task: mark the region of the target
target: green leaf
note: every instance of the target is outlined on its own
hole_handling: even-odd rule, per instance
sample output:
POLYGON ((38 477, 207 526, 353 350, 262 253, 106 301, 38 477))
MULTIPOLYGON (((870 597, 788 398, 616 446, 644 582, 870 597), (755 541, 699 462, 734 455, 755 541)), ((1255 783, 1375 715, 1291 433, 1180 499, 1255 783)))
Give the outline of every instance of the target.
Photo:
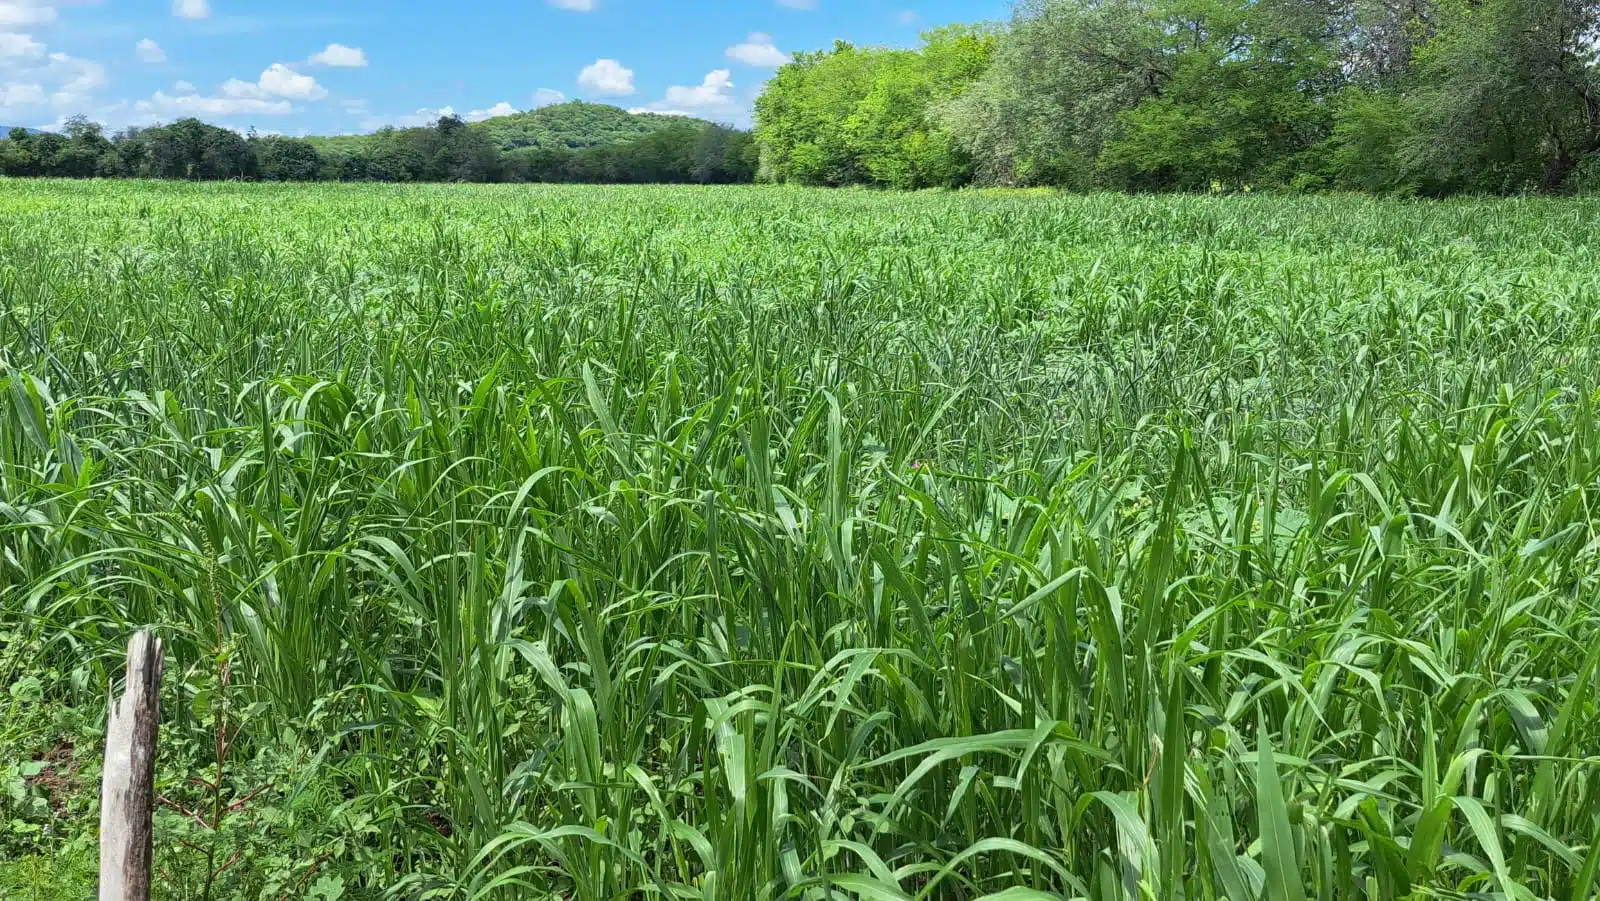
POLYGON ((1511 877, 1495 822, 1477 799, 1458 795, 1455 799, 1455 804, 1464 814, 1473 833, 1485 855, 1489 858, 1496 880, 1507 897, 1512 899, 1519 898, 1524 892, 1511 877))
POLYGON ((1452 798, 1444 797, 1435 802, 1433 807, 1423 812, 1414 831, 1408 852, 1407 871, 1412 882, 1424 884, 1432 879, 1443 849, 1443 844, 1450 818, 1455 806, 1452 798))
POLYGON ((1262 850, 1262 863, 1267 875, 1266 888, 1268 901, 1306 901, 1288 813, 1265 721, 1258 722, 1257 801, 1262 850))
POLYGON ((331 874, 319 877, 310 887, 308 896, 326 901, 337 901, 344 896, 345 889, 344 878, 331 874))

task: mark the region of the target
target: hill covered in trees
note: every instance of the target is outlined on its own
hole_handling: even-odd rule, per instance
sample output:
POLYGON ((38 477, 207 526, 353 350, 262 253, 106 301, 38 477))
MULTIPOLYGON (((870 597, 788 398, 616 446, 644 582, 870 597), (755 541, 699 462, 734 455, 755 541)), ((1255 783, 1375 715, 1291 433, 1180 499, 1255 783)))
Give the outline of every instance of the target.
MULTIPOLYGON (((528 147, 575 150, 629 142, 684 122, 706 125, 711 123, 652 113, 632 113, 612 105, 572 101, 564 103, 468 123, 467 127, 488 137, 498 150, 507 151, 528 147)), ((355 154, 374 142, 383 133, 305 138, 320 152, 355 154)))
POLYGON ((592 147, 626 143, 687 122, 702 126, 711 124, 701 120, 653 113, 633 113, 611 105, 573 101, 473 123, 471 127, 486 133, 502 151, 528 147, 577 150, 592 147))
POLYGON ((1554 192, 1600 187, 1600 1, 1579 0, 1020 0, 1009 25, 958 26, 928 33, 919 50, 863 48, 841 42, 828 50, 800 55, 780 70, 756 105, 764 179, 819 185, 864 184, 905 188, 989 184, 1139 191, 1265 188, 1416 194, 1554 192))
POLYGON ((11 177, 138 177, 170 179, 296 181, 682 183, 731 183, 753 181, 758 159, 751 134, 695 119, 631 114, 614 107, 575 103, 474 123, 449 115, 426 127, 383 129, 369 135, 304 139, 239 133, 190 118, 151 128, 125 130, 108 137, 101 126, 80 116, 68 121, 64 134, 35 134, 16 128, 0 144, 0 175, 11 177))

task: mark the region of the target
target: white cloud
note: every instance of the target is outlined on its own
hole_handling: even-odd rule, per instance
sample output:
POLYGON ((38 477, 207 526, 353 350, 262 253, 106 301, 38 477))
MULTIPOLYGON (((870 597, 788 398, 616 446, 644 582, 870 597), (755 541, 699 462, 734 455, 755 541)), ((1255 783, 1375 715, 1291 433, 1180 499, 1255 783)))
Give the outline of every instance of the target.
POLYGON ((581 12, 589 12, 594 10, 598 5, 598 0, 546 0, 550 5, 558 8, 581 12))
POLYGON ((519 111, 508 102, 502 101, 487 109, 470 111, 464 118, 470 122, 482 121, 491 118, 513 115, 519 111))
POLYGON ((563 92, 547 88, 540 88, 533 93, 532 100, 532 108, 536 109, 547 106, 557 105, 565 102, 567 98, 563 92))
POLYGON ((63 53, 51 53, 46 70, 62 84, 52 96, 52 102, 61 106, 83 103, 88 99, 88 95, 106 84, 106 75, 104 66, 94 61, 73 57, 63 53))
POLYGON ((634 72, 613 59, 602 58, 581 70, 577 80, 579 85, 597 94, 616 96, 625 96, 635 93, 634 72))
POLYGON ((430 126, 441 118, 456 115, 454 108, 448 105, 437 109, 423 108, 416 110, 413 114, 382 118, 370 118, 362 121, 359 126, 362 131, 370 132, 386 126, 392 126, 402 128, 430 126))
POLYGON ((789 62, 791 56, 777 48, 771 36, 763 33, 751 33, 744 42, 727 48, 726 53, 728 58, 751 66, 765 68, 777 68, 789 62))
POLYGON ((151 64, 159 64, 167 62, 168 57, 163 49, 152 39, 147 38, 140 41, 136 47, 136 55, 140 61, 151 64))
POLYGON ((0 32, 0 59, 11 58, 35 59, 43 57, 46 48, 45 45, 33 39, 30 35, 17 33, 6 33, 0 32))
MULTIPOLYGON (((290 100, 316 101, 325 98, 328 92, 310 76, 300 74, 280 63, 276 63, 263 72, 255 83, 235 78, 222 83, 219 90, 219 101, 240 101, 240 111, 279 114, 279 110, 286 112, 290 100), (252 102, 259 103, 260 107, 252 106, 252 102)), ((200 102, 208 99, 196 97, 195 101, 200 102)))
POLYGON ((310 59, 310 63, 337 68, 362 68, 368 66, 368 59, 363 50, 336 43, 331 43, 323 50, 313 55, 310 59))
POLYGON ((196 92, 196 87, 188 81, 180 80, 173 85, 173 90, 180 94, 191 94, 196 92))
POLYGON ((101 63, 58 52, 48 54, 46 46, 27 35, 0 32, 0 65, 5 69, 5 78, 0 83, 0 107, 49 105, 59 111, 77 112, 89 107, 94 92, 106 84, 106 69, 101 63))
MULTIPOLYGON (((6 75, 0 82, 0 107, 50 104, 58 110, 75 107, 72 113, 88 107, 92 93, 106 84, 106 69, 101 63, 58 52, 48 52, 47 46, 30 35, 11 31, 0 31, 0 66, 6 75)), ((27 5, 9 4, 12 8, 36 9, 27 5)))
POLYGON ((818 4, 818 0, 777 0, 778 4, 785 7, 802 10, 813 10, 817 8, 818 4))
POLYGON ((632 109, 631 112, 645 112, 663 115, 690 116, 722 122, 735 123, 745 122, 749 115, 749 104, 759 92, 759 87, 750 88, 742 92, 735 92, 729 69, 719 69, 708 73, 698 85, 674 85, 667 88, 662 98, 632 109))
POLYGON ((49 25, 57 19, 57 13, 53 6, 41 5, 25 0, 4 0, 0 5, 0 27, 10 27, 40 25, 49 25))
POLYGON ((261 98, 265 96, 265 92, 255 83, 236 79, 230 79, 221 86, 221 92, 224 96, 239 98, 261 98))
POLYGON ((902 25, 908 26, 916 24, 920 18, 917 12, 913 10, 902 10, 897 17, 897 21, 902 25))
POLYGON ((281 63, 275 63, 262 73, 255 86, 262 95, 301 100, 320 100, 327 96, 327 92, 313 77, 298 73, 281 63))
POLYGON ((190 94, 175 96, 158 90, 149 100, 142 100, 135 104, 135 110, 141 113, 174 116, 288 115, 293 112, 293 105, 287 100, 274 100, 257 97, 231 96, 205 96, 190 94))
POLYGON ((173 0, 172 12, 175 17, 193 20, 202 20, 210 17, 211 12, 208 0, 173 0))
POLYGON ((42 85, 36 84, 6 84, 0 86, 0 108, 16 106, 26 106, 42 104, 46 98, 46 93, 42 85))
POLYGON ((700 85, 692 86, 671 86, 667 88, 661 106, 672 108, 703 109, 724 109, 733 106, 736 100, 731 93, 733 86, 730 70, 718 69, 707 74, 700 85))

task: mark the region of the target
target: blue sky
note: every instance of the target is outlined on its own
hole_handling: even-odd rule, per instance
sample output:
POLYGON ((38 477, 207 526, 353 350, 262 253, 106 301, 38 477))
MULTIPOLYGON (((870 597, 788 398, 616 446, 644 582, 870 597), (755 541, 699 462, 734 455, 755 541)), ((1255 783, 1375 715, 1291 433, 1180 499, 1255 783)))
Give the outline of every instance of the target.
POLYGON ((340 134, 429 121, 445 109, 472 119, 575 98, 692 115, 748 125, 752 100, 789 52, 828 47, 836 37, 862 44, 909 46, 930 26, 1008 17, 1010 0, 457 0, 448 3, 393 0, 0 0, 0 124, 48 127, 79 112, 115 128, 192 116, 220 124, 286 134, 340 134))

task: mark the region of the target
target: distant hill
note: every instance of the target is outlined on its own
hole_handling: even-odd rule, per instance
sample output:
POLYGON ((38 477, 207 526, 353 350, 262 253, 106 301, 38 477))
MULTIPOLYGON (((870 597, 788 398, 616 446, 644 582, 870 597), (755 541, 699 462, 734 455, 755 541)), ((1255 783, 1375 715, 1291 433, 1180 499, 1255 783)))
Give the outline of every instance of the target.
POLYGON ((16 126, 0 126, 0 139, 2 139, 15 129, 20 127, 30 135, 37 135, 41 133, 38 129, 16 126))
MULTIPOLYGON (((472 123, 468 126, 489 135, 501 151, 530 147, 579 149, 625 142, 654 133, 677 123, 701 121, 652 113, 632 113, 615 106, 574 101, 472 123)), ((320 151, 354 153, 366 145, 369 135, 330 137, 307 138, 320 151)))
POLYGON ((488 133, 503 151, 524 147, 579 149, 622 142, 650 134, 676 123, 683 123, 684 118, 651 113, 631 113, 614 106, 575 101, 475 123, 473 127, 488 133))

